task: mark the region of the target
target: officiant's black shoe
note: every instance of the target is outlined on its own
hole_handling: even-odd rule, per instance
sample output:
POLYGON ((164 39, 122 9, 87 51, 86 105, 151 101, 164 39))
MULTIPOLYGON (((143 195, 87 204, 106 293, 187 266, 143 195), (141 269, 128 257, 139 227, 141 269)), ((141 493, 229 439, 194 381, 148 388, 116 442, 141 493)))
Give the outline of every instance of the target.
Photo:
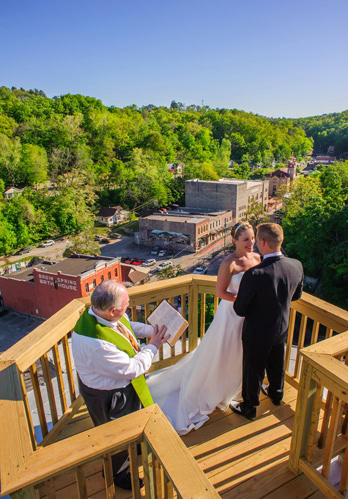
POLYGON ((261 386, 261 390, 264 394, 270 398, 273 404, 278 406, 281 405, 281 401, 276 399, 272 398, 269 393, 269 385, 263 384, 261 386))
POLYGON ((230 405, 231 410, 235 413, 244 417, 250 420, 254 419, 256 416, 256 408, 254 407, 250 408, 246 408, 243 404, 243 403, 236 402, 232 402, 230 405))
MULTIPOLYGON (((114 481, 115 485, 123 489, 128 490, 132 490, 131 477, 131 473, 127 470, 125 470, 121 472, 114 475, 114 481)), ((144 483, 143 479, 139 478, 139 485, 141 489, 144 485, 144 483)))

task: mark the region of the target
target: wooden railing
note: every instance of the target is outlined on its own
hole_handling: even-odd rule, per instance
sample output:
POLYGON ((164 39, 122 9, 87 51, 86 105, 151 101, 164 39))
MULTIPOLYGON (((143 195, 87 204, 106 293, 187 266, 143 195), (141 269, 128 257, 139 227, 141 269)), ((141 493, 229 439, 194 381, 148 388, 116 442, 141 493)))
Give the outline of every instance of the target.
MULTIPOLYGON (((3 436, 0 447, 2 488, 6 490, 9 483, 14 484, 19 476, 18 472, 32 455, 55 443, 58 436, 76 413, 83 402, 77 394, 70 349, 70 336, 76 322, 89 303, 89 299, 79 299, 70 303, 11 348, 0 356, 0 422, 3 436), (32 417, 34 412, 38 415, 40 436, 34 427, 32 417), (25 386, 29 379, 33 389, 34 397, 29 397, 25 386)), ((153 364, 151 371, 173 364, 197 346, 199 339, 204 336, 206 328, 206 311, 209 300, 215 313, 218 303, 216 292, 216 277, 212 276, 186 275, 181 277, 149 284, 129 289, 130 303, 132 320, 144 321, 159 301, 166 299, 179 309, 184 317, 189 321, 188 331, 168 354, 162 348, 159 354, 159 360, 153 364)), ((306 336, 310 335, 310 344, 316 343, 323 327, 328 337, 348 329, 348 313, 323 301, 304 293, 300 301, 292 303, 289 331, 289 338, 286 354, 287 378, 294 386, 298 387, 301 365, 300 348, 307 343, 306 336), (292 345, 299 322, 298 346, 292 345), (290 360, 294 356, 294 369, 290 360)), ((75 457, 79 461, 79 452, 75 457)), ((76 435, 76 442, 81 437, 76 435)))
POLYGON ((348 481, 348 449, 347 444, 348 410, 348 331, 340 335, 301 350, 303 360, 300 386, 298 395, 289 466, 294 473, 302 471, 329 497, 346 497, 348 481), (328 480, 332 458, 345 449, 344 454, 341 477, 338 492, 328 480), (320 472, 312 464, 313 451, 315 446, 324 449, 323 464, 320 472))

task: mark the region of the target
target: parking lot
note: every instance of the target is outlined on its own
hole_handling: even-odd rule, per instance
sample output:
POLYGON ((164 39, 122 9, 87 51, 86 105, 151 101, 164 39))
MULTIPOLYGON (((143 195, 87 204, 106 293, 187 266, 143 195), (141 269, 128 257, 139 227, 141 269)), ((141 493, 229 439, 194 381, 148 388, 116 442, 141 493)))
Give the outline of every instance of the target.
POLYGON ((8 314, 0 317, 0 353, 5 351, 33 330, 39 325, 45 321, 42 319, 23 314, 10 310, 8 314))

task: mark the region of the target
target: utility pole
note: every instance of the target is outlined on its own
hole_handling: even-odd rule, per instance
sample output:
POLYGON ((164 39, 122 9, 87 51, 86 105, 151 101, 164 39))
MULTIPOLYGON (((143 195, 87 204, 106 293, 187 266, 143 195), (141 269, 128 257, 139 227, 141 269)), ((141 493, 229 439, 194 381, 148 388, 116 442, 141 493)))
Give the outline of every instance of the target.
POLYGON ((225 218, 224 227, 224 256, 226 253, 226 229, 227 225, 226 220, 225 218))

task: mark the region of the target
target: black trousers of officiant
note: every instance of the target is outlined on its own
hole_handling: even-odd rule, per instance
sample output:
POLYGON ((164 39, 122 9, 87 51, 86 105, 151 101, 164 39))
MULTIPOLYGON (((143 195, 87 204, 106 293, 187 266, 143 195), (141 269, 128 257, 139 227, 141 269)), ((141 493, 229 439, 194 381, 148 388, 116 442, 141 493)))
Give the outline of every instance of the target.
POLYGON ((251 408, 259 405, 259 398, 261 386, 263 382, 266 370, 269 383, 269 394, 271 399, 277 402, 282 401, 284 390, 284 383, 285 369, 284 365, 285 351, 285 342, 276 345, 247 341, 243 338, 243 386, 242 390, 243 404, 246 408, 251 408))
MULTIPOLYGON (((88 411, 95 426, 101 425, 141 409, 141 403, 131 383, 124 388, 119 388, 111 390, 100 390, 91 388, 87 386, 78 378, 79 388, 81 394, 86 404, 88 411)), ((112 461, 113 473, 115 476, 128 457, 127 451, 112 455, 112 461)))

